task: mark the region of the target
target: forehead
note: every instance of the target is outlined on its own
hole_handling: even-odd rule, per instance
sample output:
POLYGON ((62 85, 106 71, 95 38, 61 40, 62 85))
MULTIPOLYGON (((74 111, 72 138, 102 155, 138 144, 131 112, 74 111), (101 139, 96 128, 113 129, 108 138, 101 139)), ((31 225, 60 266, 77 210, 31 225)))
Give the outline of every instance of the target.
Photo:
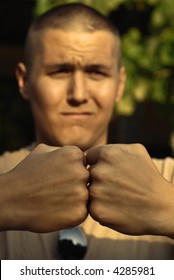
POLYGON ((86 32, 64 31, 57 29, 48 29, 43 32, 42 36, 39 35, 40 41, 40 52, 37 51, 37 56, 39 55, 41 57, 41 61, 45 63, 50 63, 56 59, 62 62, 73 61, 73 59, 79 60, 82 63, 87 63, 93 61, 93 63, 106 63, 111 64, 117 61, 118 50, 117 43, 117 38, 110 32, 104 31, 86 32))

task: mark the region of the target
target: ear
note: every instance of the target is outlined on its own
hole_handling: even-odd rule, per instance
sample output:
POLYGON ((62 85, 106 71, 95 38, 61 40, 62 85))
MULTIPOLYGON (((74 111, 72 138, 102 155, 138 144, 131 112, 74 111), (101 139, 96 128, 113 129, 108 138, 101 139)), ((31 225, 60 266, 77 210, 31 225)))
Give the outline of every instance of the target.
POLYGON ((16 66, 16 70, 15 72, 18 84, 19 91, 21 95, 25 100, 29 100, 28 87, 28 83, 27 70, 25 64, 21 63, 18 63, 17 68, 16 66))
POLYGON ((115 100, 116 103, 120 101, 123 95, 125 87, 126 79, 126 74, 125 67, 122 66, 119 73, 118 84, 117 91, 116 95, 115 100))

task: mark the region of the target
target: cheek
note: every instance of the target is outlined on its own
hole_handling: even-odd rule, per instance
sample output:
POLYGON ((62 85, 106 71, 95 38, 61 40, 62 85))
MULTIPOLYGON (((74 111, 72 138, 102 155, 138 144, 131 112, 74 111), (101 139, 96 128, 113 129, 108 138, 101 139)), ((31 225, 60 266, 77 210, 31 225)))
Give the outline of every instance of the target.
POLYGON ((117 90, 115 84, 111 84, 109 83, 100 87, 100 90, 98 90, 98 94, 96 96, 96 101, 99 105, 101 109, 106 113, 104 114, 111 115, 115 104, 116 94, 117 90))
POLYGON ((38 107, 39 106, 49 106, 47 107, 53 106, 60 102, 62 95, 61 87, 56 85, 57 84, 52 82, 52 83, 48 80, 43 80, 36 82, 35 82, 31 84, 31 90, 30 88, 31 96, 31 103, 36 103, 38 107))
POLYGON ((109 121, 110 121, 113 114, 114 106, 115 104, 113 100, 112 99, 112 103, 110 99, 110 103, 108 100, 108 102, 106 101, 103 108, 103 112, 104 118, 107 124, 109 121))

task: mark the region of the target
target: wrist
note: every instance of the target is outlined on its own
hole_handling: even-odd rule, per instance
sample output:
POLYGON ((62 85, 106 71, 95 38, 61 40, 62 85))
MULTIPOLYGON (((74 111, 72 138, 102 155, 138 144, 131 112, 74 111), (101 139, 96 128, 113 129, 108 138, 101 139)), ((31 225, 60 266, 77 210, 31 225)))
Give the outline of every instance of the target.
POLYGON ((9 218, 8 217, 8 212, 9 214, 11 210, 9 209, 10 201, 10 196, 11 194, 12 196, 12 191, 10 195, 9 193, 9 192, 11 181, 9 178, 10 177, 9 173, 3 173, 5 174, 0 174, 0 205, 1 209, 0 214, 0 231, 2 231, 10 228, 7 226, 9 218))
POLYGON ((18 204, 16 203, 19 198, 15 190, 17 183, 18 180, 15 180, 16 176, 14 176, 13 171, 9 171, 11 172, 0 174, 0 204, 1 208, 0 215, 0 231, 11 230, 15 230, 20 228, 19 225, 20 225, 19 220, 19 215, 17 215, 18 204))
POLYGON ((174 185, 164 179, 164 181, 162 187, 162 188, 163 191, 161 193, 159 189, 159 200, 158 211, 156 212, 156 216, 154 225, 154 229, 155 235, 159 235, 166 236, 172 238, 174 238, 174 185))

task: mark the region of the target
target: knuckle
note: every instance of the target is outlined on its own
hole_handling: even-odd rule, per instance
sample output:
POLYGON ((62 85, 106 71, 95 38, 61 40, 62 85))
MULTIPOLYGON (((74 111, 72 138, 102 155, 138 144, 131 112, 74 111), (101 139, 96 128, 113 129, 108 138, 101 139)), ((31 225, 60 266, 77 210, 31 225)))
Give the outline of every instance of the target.
POLYGON ((139 143, 134 143, 136 144, 132 144, 132 146, 135 151, 142 152, 146 150, 144 146, 143 145, 139 143))
POLYGON ((101 160, 102 158, 105 162, 106 161, 112 157, 113 155, 113 147, 112 149, 110 145, 105 145, 107 146, 103 146, 101 149, 100 154, 101 160))
POLYGON ((88 198, 88 191, 86 187, 85 185, 85 188, 82 189, 82 187, 78 193, 79 195, 80 201, 84 203, 85 202, 87 202, 88 198))
POLYGON ((91 216, 94 220, 99 221, 102 219, 101 216, 101 207, 99 203, 92 201, 89 206, 89 212, 91 216))
POLYGON ((86 218, 88 214, 88 212, 85 204, 80 204, 82 205, 78 205, 75 210, 74 213, 73 217, 74 217, 72 222, 74 226, 75 225, 78 225, 82 223, 86 218))
POLYGON ((84 181, 87 183, 89 181, 90 175, 89 171, 85 168, 84 169, 82 175, 83 182, 84 181))
POLYGON ((75 181, 79 182, 81 184, 87 183, 89 180, 90 175, 88 170, 83 166, 76 166, 73 171, 72 176, 73 176, 75 181))
POLYGON ((102 179, 105 175, 105 168, 103 168, 100 166, 94 166, 92 169, 91 167, 90 176, 92 180, 93 181, 97 182, 102 180, 102 179))
POLYGON ((99 186, 95 186, 91 185, 89 189, 89 194, 91 199, 94 200, 94 199, 97 200, 100 196, 100 190, 99 186))
POLYGON ((75 185, 74 192, 74 198, 76 202, 75 204, 77 204, 77 205, 82 203, 86 203, 88 199, 89 193, 86 185, 84 183, 83 185, 81 184, 77 185, 75 185))
POLYGON ((80 215, 77 220, 76 223, 76 225, 79 225, 84 222, 87 216, 87 210, 83 211, 85 212, 81 211, 80 215))
POLYGON ((76 161, 82 159, 83 159, 83 152, 80 150, 81 149, 75 146, 65 146, 61 149, 64 149, 64 153, 65 151, 68 155, 70 160, 76 161))

